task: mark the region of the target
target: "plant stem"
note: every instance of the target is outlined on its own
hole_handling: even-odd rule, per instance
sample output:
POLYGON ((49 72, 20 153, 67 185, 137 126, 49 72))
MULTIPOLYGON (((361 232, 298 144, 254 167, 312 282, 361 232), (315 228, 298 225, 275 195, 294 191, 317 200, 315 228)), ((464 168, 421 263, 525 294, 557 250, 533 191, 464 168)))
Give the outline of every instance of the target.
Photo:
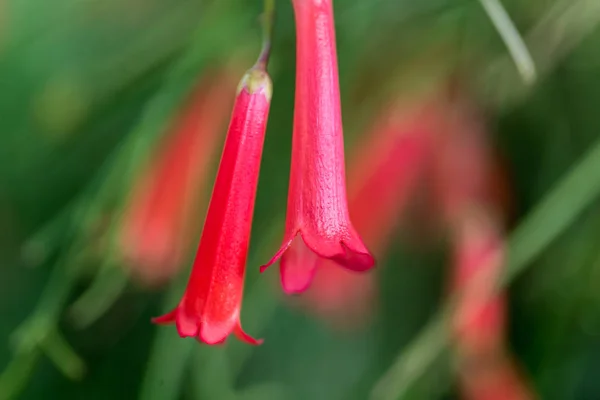
POLYGON ((271 51, 273 30, 275 14, 275 0, 264 0, 264 9, 262 17, 263 33, 263 40, 261 52, 256 63, 256 67, 266 71, 271 51))
POLYGON ((529 85, 535 82, 537 75, 535 64, 531 55, 523 39, 505 9, 502 5, 499 0, 479 0, 499 34, 502 38, 524 82, 529 85))

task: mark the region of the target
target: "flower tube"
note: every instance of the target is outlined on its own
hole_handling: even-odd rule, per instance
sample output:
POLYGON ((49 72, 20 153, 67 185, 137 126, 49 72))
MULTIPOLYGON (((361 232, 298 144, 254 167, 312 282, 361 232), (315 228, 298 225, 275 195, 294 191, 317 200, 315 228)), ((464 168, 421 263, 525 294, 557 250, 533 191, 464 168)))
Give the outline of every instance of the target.
POLYGON ((319 258, 329 259, 351 270, 362 271, 370 269, 374 264, 374 260, 351 223, 346 199, 344 149, 332 0, 293 0, 297 34, 297 64, 292 157, 285 232, 282 246, 268 263, 261 267, 261 272, 280 259, 282 287, 286 293, 298 293, 307 289, 314 275, 319 258))
POLYGON ((201 239, 186 290, 178 306, 168 314, 154 319, 155 323, 163 324, 175 322, 181 337, 194 337, 207 344, 221 343, 232 333, 245 342, 256 345, 261 343, 241 330, 240 314, 245 271, 259 170, 272 90, 271 80, 263 69, 256 67, 248 71, 240 83, 224 148, 201 239))

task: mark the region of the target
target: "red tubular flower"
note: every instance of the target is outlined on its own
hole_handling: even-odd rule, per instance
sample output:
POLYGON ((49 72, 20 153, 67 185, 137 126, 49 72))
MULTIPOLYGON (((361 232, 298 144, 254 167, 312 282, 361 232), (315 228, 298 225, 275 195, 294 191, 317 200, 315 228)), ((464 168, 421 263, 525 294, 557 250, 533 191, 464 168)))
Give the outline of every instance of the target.
POLYGON ((211 74, 199 84, 158 150, 134 187, 125 210, 118 242, 121 253, 128 267, 146 284, 159 284, 179 271, 192 244, 195 228, 194 217, 199 210, 209 170, 215 155, 231 105, 231 92, 235 87, 236 82, 231 71, 224 71, 218 75, 211 74))
POLYGON ((433 160, 435 172, 436 196, 441 202, 440 206, 443 219, 449 223, 461 218, 462 213, 474 203, 488 205, 490 190, 487 184, 491 169, 491 154, 489 150, 485 131, 474 115, 467 115, 468 109, 464 104, 449 104, 445 117, 445 128, 439 132, 439 136, 435 142, 437 146, 435 155, 433 160))
POLYGON ((504 242, 500 220, 500 210, 494 210, 491 194, 495 194, 490 185, 492 168, 491 157, 485 132, 480 122, 468 112, 469 108, 465 102, 459 101, 449 106, 445 114, 445 129, 440 131, 436 141, 434 167, 437 196, 440 202, 442 219, 450 228, 453 240, 455 254, 452 290, 464 294, 459 303, 454 318, 457 344, 461 353, 465 348, 474 349, 479 353, 500 347, 503 342, 505 310, 504 296, 496 291, 495 287, 502 271, 504 259, 504 242))
POLYGON ((308 288, 314 274, 319 257, 333 260, 346 268, 358 271, 365 271, 374 265, 374 260, 350 222, 346 199, 343 138, 332 0, 293 0, 297 33, 297 61, 295 107, 290 184, 288 196, 288 212, 283 243, 280 249, 268 263, 261 267, 261 272, 281 257, 281 279, 284 290, 288 293, 298 293, 308 288))
POLYGON ((470 400, 522 400, 534 398, 533 394, 507 355, 505 344, 505 333, 507 309, 505 292, 497 289, 504 262, 505 246, 502 224, 510 210, 510 200, 503 177, 494 166, 493 154, 489 149, 486 134, 478 120, 465 112, 469 107, 459 103, 453 107, 446 128, 436 142, 438 146, 435 161, 435 167, 438 195, 441 201, 443 219, 449 225, 453 240, 455 256, 451 289, 460 295, 452 320, 455 344, 459 361, 460 387, 463 397, 470 400))
MULTIPOLYGON (((365 241, 376 256, 382 256, 406 206, 426 162, 429 148, 430 119, 425 118, 427 110, 412 110, 400 109, 396 106, 383 113, 383 118, 365 135, 363 140, 355 145, 356 151, 350 161, 348 194, 350 214, 355 226, 363 235, 365 241)), ((337 325, 352 326, 359 324, 369 317, 376 295, 377 288, 374 274, 361 274, 339 267, 332 260, 320 260, 312 285, 300 299, 303 305, 328 321, 333 320, 337 325)))
POLYGON ((496 292, 495 286, 501 272, 504 259, 504 243, 498 228, 482 214, 473 213, 464 219, 456 231, 454 237, 455 254, 453 280, 452 286, 456 292, 462 293, 462 297, 455 312, 454 319, 454 328, 459 351, 467 354, 493 352, 498 348, 503 346, 506 307, 504 295, 496 292))
POLYGON ((217 176, 202 235, 187 288, 178 306, 171 312, 153 321, 160 324, 175 322, 181 337, 194 337, 208 344, 222 343, 232 331, 240 340, 254 345, 261 343, 241 330, 240 315, 246 261, 261 157, 271 97, 272 85, 267 73, 255 67, 245 75, 240 84, 217 176))
POLYGON ((385 112, 382 119, 365 135, 363 140, 355 145, 356 150, 350 162, 348 195, 350 215, 355 226, 375 255, 380 256, 387 247, 393 231, 399 222, 417 183, 418 178, 422 174, 431 150, 431 133, 435 128, 435 121, 431 117, 430 106, 426 105, 409 109, 402 105, 395 105, 385 112))
POLYGON ((538 398, 530 389, 525 381, 523 376, 511 358, 503 354, 498 354, 496 359, 491 363, 474 363, 467 368, 461 373, 462 383, 462 397, 466 400, 532 400, 538 398))
POLYGON ((467 400, 528 400, 536 398, 516 366, 507 354, 504 342, 507 309, 505 292, 497 292, 495 286, 501 272, 504 252, 504 244, 498 228, 483 216, 473 214, 463 220, 462 226, 455 237, 455 267, 453 285, 454 289, 462 294, 453 318, 453 325, 459 360, 460 388, 463 398, 467 400))

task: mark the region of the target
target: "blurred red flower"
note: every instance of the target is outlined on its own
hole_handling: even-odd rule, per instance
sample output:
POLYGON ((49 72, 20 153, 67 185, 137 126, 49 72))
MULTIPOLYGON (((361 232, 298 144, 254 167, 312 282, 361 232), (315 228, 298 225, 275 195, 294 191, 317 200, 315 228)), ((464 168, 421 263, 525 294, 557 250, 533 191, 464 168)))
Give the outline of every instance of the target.
POLYGON ((204 189, 210 174, 210 167, 216 155, 231 107, 231 96, 237 80, 232 70, 224 70, 216 74, 208 74, 197 86, 167 135, 141 174, 132 191, 125 210, 119 239, 120 251, 127 265, 138 279, 147 284, 155 285, 164 282, 179 271, 191 249, 197 228, 197 220, 202 210, 204 189))
POLYGON ((442 219, 449 228, 454 253, 452 276, 450 286, 452 292, 460 295, 452 319, 452 326, 460 379, 460 390, 463 397, 470 400, 515 400, 532 399, 534 395, 512 361, 508 358, 505 340, 507 314, 506 293, 498 287, 504 266, 506 249, 503 226, 512 211, 512 205, 510 189, 498 157, 491 151, 488 134, 482 122, 463 99, 453 99, 446 117, 445 129, 437 136, 433 171, 436 193, 442 219))
MULTIPOLYGON (((355 151, 349 162, 348 197, 350 215, 356 229, 360 231, 366 243, 377 257, 383 256, 410 198, 413 194, 418 178, 422 175, 431 145, 429 139, 433 128, 427 107, 415 107, 407 109, 407 105, 393 105, 384 111, 379 119, 354 147, 355 151)), ((359 273, 338 267, 334 261, 321 259, 312 285, 299 300, 302 305, 329 322, 333 322, 339 326, 354 326, 362 324, 371 316, 374 309, 377 293, 376 275, 372 273, 359 273)))

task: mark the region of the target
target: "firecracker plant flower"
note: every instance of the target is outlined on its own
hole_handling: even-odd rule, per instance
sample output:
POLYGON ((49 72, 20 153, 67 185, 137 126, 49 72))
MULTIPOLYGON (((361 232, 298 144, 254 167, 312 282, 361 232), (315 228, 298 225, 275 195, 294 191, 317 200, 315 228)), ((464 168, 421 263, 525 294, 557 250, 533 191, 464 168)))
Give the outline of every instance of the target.
POLYGON ((246 265, 260 164, 273 84, 264 69, 257 66, 248 71, 240 83, 217 176, 198 249, 186 290, 178 306, 168 314, 154 319, 155 324, 175 323, 181 337, 194 337, 207 344, 220 344, 232 333, 245 342, 256 345, 261 343, 244 332, 240 323, 240 314, 246 265))
POLYGON ((374 259, 350 221, 346 195, 344 151, 340 98, 332 0, 293 0, 297 36, 297 63, 292 156, 285 232, 282 245, 270 261, 261 267, 261 272, 280 259, 281 281, 285 293, 300 293, 308 288, 316 270, 319 258, 329 259, 350 270, 365 271, 374 266, 374 259))

